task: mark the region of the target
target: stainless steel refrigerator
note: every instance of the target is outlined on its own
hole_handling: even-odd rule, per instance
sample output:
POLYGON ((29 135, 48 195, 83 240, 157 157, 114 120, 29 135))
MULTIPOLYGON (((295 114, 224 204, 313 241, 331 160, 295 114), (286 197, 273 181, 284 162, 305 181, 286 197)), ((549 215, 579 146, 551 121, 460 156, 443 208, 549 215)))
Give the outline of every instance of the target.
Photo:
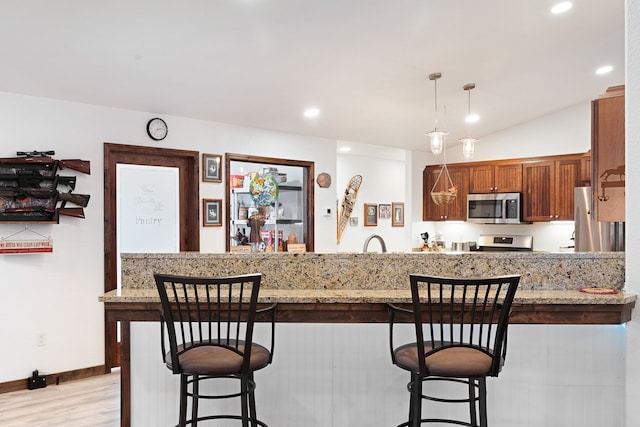
POLYGON ((574 204, 575 214, 575 252, 624 251, 624 222, 599 222, 593 219, 592 210, 593 205, 591 187, 576 187, 574 204))

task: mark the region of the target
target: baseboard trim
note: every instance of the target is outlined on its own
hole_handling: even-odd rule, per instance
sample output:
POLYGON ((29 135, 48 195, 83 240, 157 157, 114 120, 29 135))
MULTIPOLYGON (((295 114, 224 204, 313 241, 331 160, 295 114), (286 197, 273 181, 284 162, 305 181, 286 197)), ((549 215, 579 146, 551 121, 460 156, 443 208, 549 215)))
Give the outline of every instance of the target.
MULTIPOLYGON (((47 385, 56 385, 60 383, 79 379, 88 378, 93 376, 105 374, 107 372, 105 369, 105 365, 98 365, 98 366, 50 374, 45 374, 47 385)), ((0 394, 27 389, 28 387, 28 378, 18 380, 0 383, 0 394)))

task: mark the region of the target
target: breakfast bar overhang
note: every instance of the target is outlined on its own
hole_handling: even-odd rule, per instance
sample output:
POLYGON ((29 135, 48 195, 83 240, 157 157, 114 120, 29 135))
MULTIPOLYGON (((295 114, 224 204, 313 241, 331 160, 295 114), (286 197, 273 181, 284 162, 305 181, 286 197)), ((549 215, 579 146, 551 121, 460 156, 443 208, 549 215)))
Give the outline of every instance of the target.
MULTIPOLYGON (((121 321, 121 426, 131 426, 131 364, 130 322, 159 322, 159 299, 153 280, 154 272, 200 276, 220 276, 251 273, 263 273, 263 283, 259 301, 264 304, 278 302, 277 321, 283 323, 386 323, 388 319, 387 303, 409 304, 411 300, 407 277, 412 273, 467 277, 521 274, 521 284, 514 301, 511 324, 575 325, 611 325, 622 324, 630 320, 637 296, 624 293, 624 253, 401 253, 275 254, 208 254, 187 252, 176 254, 122 254, 122 288, 101 296, 105 309, 105 323, 121 321), (583 292, 586 289, 611 289, 613 293, 604 294, 583 292)), ((104 366, 111 366, 109 359, 104 366)))

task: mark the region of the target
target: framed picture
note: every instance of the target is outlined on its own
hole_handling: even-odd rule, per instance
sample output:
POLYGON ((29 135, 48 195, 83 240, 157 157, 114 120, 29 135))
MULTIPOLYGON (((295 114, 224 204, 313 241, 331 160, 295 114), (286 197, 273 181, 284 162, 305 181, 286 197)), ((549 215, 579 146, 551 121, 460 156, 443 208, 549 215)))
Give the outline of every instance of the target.
POLYGON ((382 219, 387 219, 391 218, 391 205, 389 204, 380 204, 378 205, 379 213, 379 218, 382 219))
POLYGON ((202 178, 204 182, 222 182, 221 173, 221 164, 222 156, 215 154, 208 154, 202 153, 202 178))
POLYGON ((358 224, 358 217, 351 216, 349 219, 350 226, 357 226, 358 224))
POLYGON ((203 199, 203 226, 222 226, 222 199, 203 199))
POLYGON ((392 202, 392 227, 404 227, 404 202, 392 202))
POLYGON ((378 205, 374 204, 364 204, 364 226, 377 226, 378 214, 378 205))

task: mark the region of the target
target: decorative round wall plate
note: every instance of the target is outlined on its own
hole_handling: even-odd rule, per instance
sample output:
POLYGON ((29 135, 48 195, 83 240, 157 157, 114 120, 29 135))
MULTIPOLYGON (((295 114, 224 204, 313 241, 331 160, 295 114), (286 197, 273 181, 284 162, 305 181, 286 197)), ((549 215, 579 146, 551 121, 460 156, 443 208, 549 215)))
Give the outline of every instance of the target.
POLYGON ((278 184, 271 174, 259 174, 252 179, 249 186, 250 196, 257 206, 265 206, 270 205, 276 202, 279 194, 279 189, 278 184))

